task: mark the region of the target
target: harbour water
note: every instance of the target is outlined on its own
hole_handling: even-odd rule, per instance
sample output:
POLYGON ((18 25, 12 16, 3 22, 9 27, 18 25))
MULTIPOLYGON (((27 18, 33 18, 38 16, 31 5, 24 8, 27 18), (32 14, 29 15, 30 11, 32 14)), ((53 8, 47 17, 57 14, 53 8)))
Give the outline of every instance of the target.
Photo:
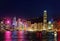
MULTIPOLYGON (((54 32, 48 32, 40 31, 36 32, 32 31, 6 31, 4 32, 0 32, 0 41, 55 41, 54 32)), ((56 41, 60 41, 60 38, 59 37, 56 37, 56 41)), ((57 36, 59 35, 59 31, 58 34, 57 36)))

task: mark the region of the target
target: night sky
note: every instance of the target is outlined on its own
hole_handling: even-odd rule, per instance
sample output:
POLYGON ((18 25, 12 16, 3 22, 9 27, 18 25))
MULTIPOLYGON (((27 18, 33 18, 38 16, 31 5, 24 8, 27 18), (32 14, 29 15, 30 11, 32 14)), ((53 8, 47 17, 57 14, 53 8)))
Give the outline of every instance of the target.
POLYGON ((30 18, 34 17, 38 17, 42 16, 44 10, 47 10, 48 14, 49 19, 50 18, 55 17, 55 18, 60 16, 60 1, 58 0, 0 0, 0 16, 16 16, 21 17, 28 18, 32 17, 30 18))

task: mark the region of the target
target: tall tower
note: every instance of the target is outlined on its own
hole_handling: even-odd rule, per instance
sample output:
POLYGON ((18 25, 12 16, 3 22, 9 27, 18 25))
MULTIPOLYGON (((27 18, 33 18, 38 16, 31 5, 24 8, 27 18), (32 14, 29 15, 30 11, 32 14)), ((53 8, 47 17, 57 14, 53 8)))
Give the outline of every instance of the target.
POLYGON ((47 30, 47 12, 48 11, 44 10, 43 19, 43 30, 47 30))
POLYGON ((17 22, 17 27, 21 27, 20 26, 22 23, 20 17, 17 22))
POLYGON ((19 18, 17 22, 17 24, 18 30, 22 30, 23 26, 23 24, 20 18, 19 18))
POLYGON ((14 17, 13 19, 12 26, 13 24, 13 29, 16 29, 17 25, 16 17, 14 17))

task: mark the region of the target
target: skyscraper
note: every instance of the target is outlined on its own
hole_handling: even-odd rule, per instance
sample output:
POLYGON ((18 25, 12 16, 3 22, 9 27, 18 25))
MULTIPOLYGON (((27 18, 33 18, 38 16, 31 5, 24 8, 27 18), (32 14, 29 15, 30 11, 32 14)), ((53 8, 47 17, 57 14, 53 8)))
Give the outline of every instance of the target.
POLYGON ((18 30, 22 30, 23 28, 23 24, 20 18, 19 18, 17 22, 17 24, 18 30))
POLYGON ((43 19, 43 30, 46 30, 47 28, 47 12, 48 11, 44 10, 43 19))
POLYGON ((17 24, 16 17, 14 17, 13 20, 12 25, 14 30, 17 26, 17 24))

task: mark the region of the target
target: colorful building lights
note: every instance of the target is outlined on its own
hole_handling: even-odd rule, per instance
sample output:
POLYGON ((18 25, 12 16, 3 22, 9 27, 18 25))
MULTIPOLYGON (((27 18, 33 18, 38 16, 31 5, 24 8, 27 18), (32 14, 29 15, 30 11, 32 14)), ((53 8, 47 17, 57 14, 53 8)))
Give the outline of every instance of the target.
MULTIPOLYGON (((29 20, 30 21, 24 20, 20 18, 16 19, 18 18, 14 17, 12 19, 8 18, 4 18, 6 19, 2 22, 0 23, 5 25, 5 27, 9 28, 9 26, 12 30, 13 29, 17 30, 15 29, 20 30, 25 30, 25 31, 29 29, 34 29, 32 30, 36 31, 34 30, 39 31, 50 29, 54 26, 52 21, 54 20, 52 18, 51 21, 47 21, 47 12, 48 11, 44 10, 43 15, 43 22, 37 22, 37 24, 35 20, 35 22, 31 22, 33 21, 29 20), (32 26, 33 23, 34 26, 32 26)), ((58 25, 60 24, 59 22, 58 25)))
POLYGON ((10 24, 11 23, 10 20, 8 20, 4 23, 6 24, 10 24))

